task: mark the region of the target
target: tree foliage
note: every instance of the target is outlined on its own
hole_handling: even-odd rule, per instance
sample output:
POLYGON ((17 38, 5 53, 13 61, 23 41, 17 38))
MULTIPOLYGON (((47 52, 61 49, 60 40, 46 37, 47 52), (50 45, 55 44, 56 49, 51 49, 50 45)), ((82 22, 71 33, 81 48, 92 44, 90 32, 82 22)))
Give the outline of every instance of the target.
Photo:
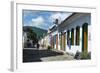
POLYGON ((27 34, 28 39, 35 41, 33 42, 36 43, 37 43, 38 39, 37 38, 37 34, 31 29, 33 28, 28 28, 24 30, 27 34))

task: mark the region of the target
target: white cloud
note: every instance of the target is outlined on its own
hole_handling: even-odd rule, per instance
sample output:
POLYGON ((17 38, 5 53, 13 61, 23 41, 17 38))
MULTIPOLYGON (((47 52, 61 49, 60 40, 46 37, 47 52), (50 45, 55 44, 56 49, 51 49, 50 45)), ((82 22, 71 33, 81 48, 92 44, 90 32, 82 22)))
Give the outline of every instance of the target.
MULTIPOLYGON (((23 24, 26 26, 33 26, 45 29, 47 29, 52 25, 55 20, 55 19, 59 19, 59 23, 60 23, 64 20, 70 15, 73 13, 60 12, 53 12, 49 14, 51 15, 47 17, 49 18, 45 19, 44 18, 44 17, 39 15, 38 17, 34 18, 31 19, 29 23, 23 24), (48 25, 48 23, 49 23, 49 24, 48 25)), ((29 10, 28 12, 27 10, 26 15, 30 14, 33 15, 32 12, 31 14, 29 10)), ((34 14, 35 16, 35 12, 33 12, 34 14)))
POLYGON ((54 14, 53 13, 50 17, 50 20, 54 22, 56 18, 57 19, 59 20, 59 24, 60 23, 64 20, 73 13, 64 13, 58 12, 54 14))
POLYGON ((40 17, 34 18, 32 20, 32 25, 34 26, 38 26, 43 25, 44 21, 43 17, 39 16, 40 17))
POLYGON ((26 24, 23 25, 26 26, 32 26, 44 29, 46 29, 47 31, 48 27, 47 29, 48 25, 47 22, 46 24, 44 18, 42 16, 38 16, 40 17, 34 18, 32 19, 30 23, 26 24))

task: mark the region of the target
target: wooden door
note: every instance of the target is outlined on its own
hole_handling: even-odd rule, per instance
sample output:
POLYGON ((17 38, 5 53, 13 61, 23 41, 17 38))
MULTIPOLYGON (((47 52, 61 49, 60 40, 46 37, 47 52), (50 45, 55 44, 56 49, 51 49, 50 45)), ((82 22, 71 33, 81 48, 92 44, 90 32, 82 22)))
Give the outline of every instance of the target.
POLYGON ((66 31, 64 34, 64 50, 65 52, 66 44, 66 31))
POLYGON ((58 49, 58 33, 56 36, 56 49, 58 49))
POLYGON ((82 50, 83 52, 87 52, 88 50, 88 24, 85 23, 82 28, 82 50))
POLYGON ((62 46, 61 44, 62 47, 61 47, 63 51, 64 46, 63 48, 63 46, 64 37, 62 33, 62 42, 61 40, 62 46))

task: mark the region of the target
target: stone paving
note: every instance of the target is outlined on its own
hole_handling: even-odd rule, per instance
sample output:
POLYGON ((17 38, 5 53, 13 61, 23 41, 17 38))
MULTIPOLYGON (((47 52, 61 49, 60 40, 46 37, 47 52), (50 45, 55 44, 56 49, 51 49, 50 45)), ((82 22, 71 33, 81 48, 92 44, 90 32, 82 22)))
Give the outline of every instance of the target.
POLYGON ((59 61, 70 60, 74 60, 74 57, 70 55, 66 54, 65 54, 63 55, 62 55, 50 57, 41 58, 42 61, 59 61))
POLYGON ((62 51, 56 50, 48 50, 44 49, 40 50, 34 49, 23 49, 23 61, 24 63, 29 62, 41 62, 45 61, 43 62, 48 61, 57 61, 70 60, 74 60, 74 56, 67 53, 63 53, 62 51))

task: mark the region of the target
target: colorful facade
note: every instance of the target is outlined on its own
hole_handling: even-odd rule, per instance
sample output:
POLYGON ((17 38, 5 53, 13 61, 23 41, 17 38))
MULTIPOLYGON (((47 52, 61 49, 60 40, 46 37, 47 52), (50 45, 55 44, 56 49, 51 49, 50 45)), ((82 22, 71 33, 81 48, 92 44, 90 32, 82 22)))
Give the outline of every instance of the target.
POLYGON ((62 22, 56 26, 56 25, 51 28, 50 27, 50 31, 49 35, 51 36, 50 41, 51 39, 50 45, 51 43, 52 48, 64 51, 65 52, 75 53, 74 54, 78 51, 81 52, 91 52, 91 14, 87 13, 73 13, 72 15, 67 18, 62 22))

